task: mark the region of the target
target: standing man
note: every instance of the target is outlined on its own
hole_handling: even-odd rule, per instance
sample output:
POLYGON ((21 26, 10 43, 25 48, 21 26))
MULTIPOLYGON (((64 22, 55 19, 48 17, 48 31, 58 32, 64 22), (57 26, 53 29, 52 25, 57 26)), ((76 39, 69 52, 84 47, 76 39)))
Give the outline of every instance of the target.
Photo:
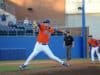
POLYGON ((96 53, 99 63, 100 61, 100 56, 99 49, 99 45, 96 39, 95 40, 91 34, 89 37, 88 35, 88 42, 91 52, 91 60, 92 62, 90 63, 95 63, 95 53, 96 53))
POLYGON ((22 70, 26 69, 26 68, 28 65, 30 60, 32 60, 35 56, 41 52, 44 52, 47 56, 53 60, 58 62, 64 66, 68 67, 68 64, 64 64, 66 63, 54 55, 48 45, 51 34, 55 31, 54 28, 53 29, 50 25, 50 20, 46 20, 42 22, 43 23, 38 24, 39 29, 39 33, 37 37, 37 41, 34 48, 33 52, 30 54, 28 58, 23 65, 22 65, 18 67, 22 70))
POLYGON ((74 41, 72 36, 70 32, 66 31, 64 38, 64 44, 66 48, 67 52, 67 60, 71 60, 71 50, 74 45, 74 41))

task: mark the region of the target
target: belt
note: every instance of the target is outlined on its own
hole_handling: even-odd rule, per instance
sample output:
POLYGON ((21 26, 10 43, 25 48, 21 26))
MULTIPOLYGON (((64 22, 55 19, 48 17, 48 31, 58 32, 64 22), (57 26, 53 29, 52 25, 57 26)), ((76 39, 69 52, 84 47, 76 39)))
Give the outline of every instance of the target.
POLYGON ((48 45, 45 43, 40 43, 43 45, 48 45))
POLYGON ((39 43, 43 45, 49 45, 46 43, 39 43))

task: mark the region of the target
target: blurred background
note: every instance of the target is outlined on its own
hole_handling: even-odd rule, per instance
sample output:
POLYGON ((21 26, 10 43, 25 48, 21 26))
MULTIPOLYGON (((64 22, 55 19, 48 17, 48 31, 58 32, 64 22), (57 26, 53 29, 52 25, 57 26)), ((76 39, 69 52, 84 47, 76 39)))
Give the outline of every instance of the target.
MULTIPOLYGON (((22 60, 27 58, 27 56, 31 53, 35 43, 38 32, 38 28, 36 27, 36 23, 48 18, 51 20, 51 25, 56 28, 56 27, 62 30, 66 30, 70 31, 74 38, 75 42, 75 46, 72 51, 72 58, 89 58, 89 54, 87 42, 87 36, 91 34, 95 38, 99 40, 100 36, 99 34, 100 32, 99 27, 100 29, 100 20, 99 22, 100 16, 100 0, 0 0, 0 60, 22 60)), ((63 46, 63 34, 59 32, 53 33, 50 41, 50 46, 54 53, 58 56, 63 59, 66 58, 66 51, 64 47, 63 46), (62 51, 62 55, 61 53, 62 51)), ((40 55, 35 58, 42 59, 49 59, 44 55, 46 54, 41 53, 40 55)))

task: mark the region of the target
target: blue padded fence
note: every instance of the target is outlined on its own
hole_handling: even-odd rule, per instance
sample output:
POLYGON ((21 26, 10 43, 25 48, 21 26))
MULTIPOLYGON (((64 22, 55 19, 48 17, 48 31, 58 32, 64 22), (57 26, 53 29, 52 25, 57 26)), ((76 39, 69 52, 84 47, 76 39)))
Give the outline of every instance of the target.
MULTIPOLYGON (((36 42, 36 37, 30 36, 1 36, 0 39, 0 60, 21 60, 26 59, 33 50, 34 48, 34 46, 36 42)), ((66 50, 63 44, 64 40, 63 42, 63 36, 52 36, 50 40, 50 41, 49 45, 54 54, 60 58, 66 58, 66 50)), ((75 44, 74 48, 72 50, 72 58, 84 58, 82 57, 83 55, 82 46, 81 42, 82 44, 82 38, 79 36, 75 36, 74 38, 75 44)), ((34 58, 38 59, 48 59, 48 58, 45 54, 41 52, 41 53, 34 58)))
POLYGON ((26 52, 25 54, 26 50, 25 52, 26 49, 20 49, 16 48, 18 49, 12 48, 13 49, 9 48, 3 48, 1 49, 0 50, 0 60, 16 60, 25 59, 26 54, 25 56, 26 52))

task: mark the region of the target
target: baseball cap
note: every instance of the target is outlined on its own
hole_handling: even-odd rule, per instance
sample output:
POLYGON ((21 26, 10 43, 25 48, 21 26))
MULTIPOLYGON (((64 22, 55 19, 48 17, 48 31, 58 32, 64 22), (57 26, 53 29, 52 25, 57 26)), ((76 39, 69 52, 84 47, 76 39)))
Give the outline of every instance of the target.
POLYGON ((50 23, 50 21, 51 20, 47 19, 42 22, 44 23, 50 23))

